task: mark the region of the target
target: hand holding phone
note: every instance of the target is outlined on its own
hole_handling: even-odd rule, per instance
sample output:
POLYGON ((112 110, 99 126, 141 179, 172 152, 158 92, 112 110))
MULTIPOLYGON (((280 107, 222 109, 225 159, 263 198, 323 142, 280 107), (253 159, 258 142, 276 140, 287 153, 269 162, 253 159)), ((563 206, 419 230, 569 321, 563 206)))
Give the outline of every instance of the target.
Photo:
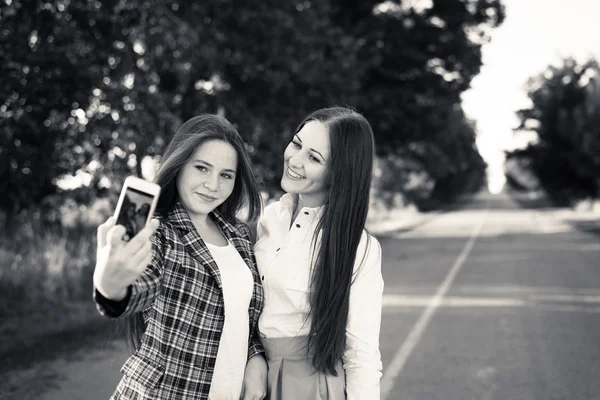
POLYGON ((125 181, 114 216, 110 218, 103 224, 99 226, 97 234, 98 243, 96 264, 93 278, 96 289, 105 297, 112 300, 120 300, 124 298, 127 292, 127 287, 133 283, 141 276, 151 260, 152 252, 150 238, 158 226, 158 220, 150 221, 156 207, 160 190, 158 185, 129 176, 125 181))
POLYGON ((124 227, 120 225, 115 225, 116 219, 112 216, 103 224, 99 226, 97 234, 98 238, 97 254, 93 280, 95 288, 107 299, 118 301, 126 296, 128 286, 134 283, 144 272, 150 263, 152 256, 152 247, 150 238, 159 225, 158 220, 154 219, 145 227, 129 242, 123 242, 122 237, 126 232, 124 227))

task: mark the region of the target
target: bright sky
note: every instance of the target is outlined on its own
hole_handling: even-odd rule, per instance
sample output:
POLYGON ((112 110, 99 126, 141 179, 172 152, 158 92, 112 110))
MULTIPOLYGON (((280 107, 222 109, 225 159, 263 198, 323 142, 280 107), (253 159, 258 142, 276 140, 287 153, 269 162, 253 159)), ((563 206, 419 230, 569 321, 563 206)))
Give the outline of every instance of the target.
POLYGON ((492 32, 491 42, 483 47, 483 65, 480 74, 473 80, 471 89, 462 95, 465 112, 477 122, 478 133, 477 144, 483 158, 487 161, 491 190, 496 191, 504 184, 503 163, 503 150, 513 148, 524 144, 526 138, 513 137, 512 129, 519 123, 514 111, 527 106, 528 102, 524 88, 527 79, 543 71, 547 65, 556 63, 562 57, 572 56, 581 61, 585 60, 590 56, 595 56, 600 60, 600 0, 502 0, 506 6, 506 18, 503 24, 492 32))

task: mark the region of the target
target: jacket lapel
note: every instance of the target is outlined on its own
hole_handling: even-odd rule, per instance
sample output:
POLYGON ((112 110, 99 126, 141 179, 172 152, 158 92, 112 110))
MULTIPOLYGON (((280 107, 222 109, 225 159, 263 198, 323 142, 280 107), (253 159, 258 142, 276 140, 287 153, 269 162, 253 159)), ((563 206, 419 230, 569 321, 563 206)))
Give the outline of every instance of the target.
POLYGON ((187 253, 199 262, 215 280, 220 290, 222 290, 222 282, 219 270, 210 252, 191 221, 187 212, 181 203, 177 201, 174 207, 169 213, 168 217, 170 221, 182 234, 181 239, 187 253))
MULTIPOLYGON (((259 276, 252 253, 252 244, 249 238, 249 231, 246 232, 247 228, 243 232, 231 223, 223 218, 217 211, 213 211, 210 215, 221 230, 234 246, 252 273, 254 284, 254 293, 249 308, 251 329, 257 322, 259 312, 262 308, 263 296, 263 292, 259 276)), ((211 254, 195 228, 182 204, 178 201, 169 214, 169 219, 177 229, 182 232, 182 241, 187 252, 201 264, 215 280, 215 281, 222 292, 222 282, 219 270, 211 254)))
POLYGON ((212 275, 216 282, 218 287, 222 290, 222 282, 219 270, 210 252, 202 239, 194 228, 182 237, 182 241, 188 253, 194 258, 199 261, 202 266, 212 275))

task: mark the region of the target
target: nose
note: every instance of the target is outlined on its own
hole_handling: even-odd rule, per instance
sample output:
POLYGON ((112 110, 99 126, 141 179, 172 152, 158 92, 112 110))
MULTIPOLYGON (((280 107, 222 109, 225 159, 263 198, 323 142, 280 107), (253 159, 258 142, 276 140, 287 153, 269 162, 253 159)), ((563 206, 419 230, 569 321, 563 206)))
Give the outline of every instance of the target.
POLYGON ((302 152, 298 152, 289 158, 288 163, 288 164, 294 168, 300 169, 303 165, 303 159, 302 152))
POLYGON ((210 191, 214 192, 217 191, 219 183, 218 180, 219 179, 217 174, 210 174, 210 175, 206 177, 206 179, 203 184, 204 187, 210 191))

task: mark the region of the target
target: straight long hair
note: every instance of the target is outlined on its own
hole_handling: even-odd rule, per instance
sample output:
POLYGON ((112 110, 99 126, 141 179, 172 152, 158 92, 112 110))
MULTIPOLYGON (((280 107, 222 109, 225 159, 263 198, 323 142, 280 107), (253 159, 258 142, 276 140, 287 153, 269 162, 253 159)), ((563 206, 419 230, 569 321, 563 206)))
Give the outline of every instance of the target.
POLYGON ((312 356, 312 365, 318 371, 336 376, 336 363, 341 359, 345 346, 345 337, 348 318, 350 293, 357 251, 364 229, 368 212, 375 146, 372 128, 366 119, 360 114, 348 108, 336 107, 318 110, 309 115, 296 129, 297 134, 308 121, 319 121, 327 127, 330 136, 331 156, 326 177, 328 188, 324 214, 319 222, 313 238, 314 262, 309 291, 309 316, 311 324, 308 340, 308 351, 312 356), (320 244, 316 242, 320 231, 322 232, 320 244))
MULTIPOLYGON (((230 196, 216 209, 223 218, 234 224, 238 222, 237 214, 243 207, 247 207, 247 221, 251 222, 257 220, 260 214, 262 201, 258 183, 254 175, 251 162, 243 141, 235 128, 229 121, 222 117, 210 114, 203 114, 190 119, 180 126, 169 143, 162 157, 160 165, 154 180, 162 188, 157 207, 157 215, 166 217, 175 204, 179 196, 176 187, 176 178, 179 172, 192 156, 198 147, 208 141, 219 140, 230 144, 235 149, 238 159, 237 171, 233 190, 230 196)), ((125 323, 126 333, 125 338, 129 348, 135 350, 140 347, 142 338, 146 328, 145 320, 142 313, 138 312, 126 318, 125 323)))

